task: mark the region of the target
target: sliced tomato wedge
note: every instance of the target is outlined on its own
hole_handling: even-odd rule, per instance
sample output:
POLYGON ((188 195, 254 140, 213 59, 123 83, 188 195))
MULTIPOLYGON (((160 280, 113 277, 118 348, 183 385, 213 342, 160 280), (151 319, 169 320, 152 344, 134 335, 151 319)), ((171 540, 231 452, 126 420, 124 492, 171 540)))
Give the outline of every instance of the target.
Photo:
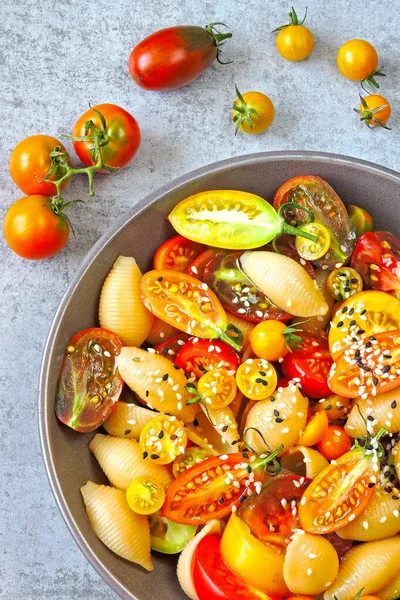
POLYGON ((165 269, 184 272, 193 261, 199 255, 205 250, 205 245, 189 240, 182 236, 178 235, 166 241, 156 250, 153 261, 154 269, 165 269))
POLYGON ((161 354, 167 358, 174 362, 177 355, 182 348, 191 337, 191 336, 183 332, 179 334, 170 338, 155 346, 154 345, 154 349, 157 353, 161 354))
POLYGON ((377 471, 375 471, 373 458, 376 453, 361 447, 355 447, 325 468, 311 483, 305 492, 299 506, 299 517, 302 528, 308 533, 323 534, 335 531, 341 528, 361 514, 368 504, 372 496, 377 478, 377 471))
POLYGON ((400 382, 400 329, 398 329, 358 339, 354 344, 340 355, 332 366, 328 380, 329 387, 334 393, 352 398, 364 397, 381 394, 399 386, 400 382))
POLYGON ((177 523, 196 525, 207 523, 211 518, 220 519, 231 513, 233 505, 237 507, 250 495, 255 491, 255 482, 261 482, 265 474, 264 467, 278 452, 263 458, 259 458, 253 453, 244 452, 212 457, 188 469, 173 482, 168 489, 165 503, 162 511, 162 515, 177 523))
POLYGON ((185 273, 202 281, 204 277, 204 271, 207 264, 220 250, 209 248, 197 256, 191 264, 186 268, 185 273))
POLYGON ((284 550, 289 542, 294 529, 299 528, 298 505, 303 494, 309 485, 311 480, 291 474, 284 474, 268 481, 262 488, 260 494, 254 494, 246 500, 237 514, 249 527, 253 535, 265 544, 277 546, 284 550))
POLYGON ((179 351, 176 357, 175 364, 189 374, 193 374, 198 378, 202 377, 206 372, 218 368, 223 368, 236 371, 239 364, 239 357, 232 347, 224 342, 219 340, 206 340, 192 337, 179 351))
POLYGON ((199 543, 195 551, 193 567, 193 578, 196 591, 200 600, 279 600, 278 598, 267 595, 251 588, 239 577, 234 574, 226 565, 223 561, 220 549, 221 541, 221 537, 216 535, 210 535, 203 538, 199 543))
POLYGON ((324 332, 316 331, 306 331, 300 334, 302 341, 302 347, 287 354, 282 363, 283 372, 286 377, 291 380, 298 378, 301 386, 305 395, 314 398, 321 398, 331 395, 331 390, 328 385, 328 375, 333 362, 330 353, 328 345, 328 338, 324 332))
POLYGON ((364 233, 358 240, 351 261, 351 266, 360 273, 365 284, 374 289, 386 292, 400 298, 400 240, 390 232, 382 231, 364 233))

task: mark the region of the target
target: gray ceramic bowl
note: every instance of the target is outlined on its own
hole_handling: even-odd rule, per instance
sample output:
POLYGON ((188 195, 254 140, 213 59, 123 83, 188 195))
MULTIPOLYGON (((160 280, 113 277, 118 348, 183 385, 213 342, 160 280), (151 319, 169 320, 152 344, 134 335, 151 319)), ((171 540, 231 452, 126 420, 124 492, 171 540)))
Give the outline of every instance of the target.
POLYGON ((155 569, 151 574, 115 555, 100 542, 91 530, 80 495, 80 488, 89 478, 99 483, 106 483, 105 477, 87 447, 93 434, 79 434, 60 424, 54 414, 54 399, 58 372, 64 349, 70 337, 81 329, 97 325, 98 298, 103 281, 118 255, 134 255, 143 271, 151 268, 153 254, 158 245, 173 233, 165 217, 176 203, 191 194, 213 188, 237 189, 255 193, 270 201, 281 183, 295 175, 306 174, 320 175, 329 182, 345 202, 363 206, 373 214, 379 228, 387 228, 400 235, 400 213, 398 206, 400 195, 400 174, 370 163, 338 155, 301 152, 273 152, 229 159, 188 174, 152 194, 134 207, 130 213, 103 236, 88 254, 67 290, 54 319, 45 349, 40 382, 39 413, 41 442, 47 471, 51 486, 62 514, 76 542, 89 561, 108 584, 125 600, 154 600, 157 596, 167 600, 185 600, 175 576, 176 560, 165 555, 154 555, 155 569))

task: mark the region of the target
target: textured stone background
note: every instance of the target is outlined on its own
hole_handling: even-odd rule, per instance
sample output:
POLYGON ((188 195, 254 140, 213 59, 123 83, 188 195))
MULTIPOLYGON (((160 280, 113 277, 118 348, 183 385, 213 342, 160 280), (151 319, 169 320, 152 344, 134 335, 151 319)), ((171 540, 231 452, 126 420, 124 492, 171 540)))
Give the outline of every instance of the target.
MULTIPOLYGON (((79 0, 3 0, 0 7, 0 97, 2 118, 0 176, 1 217, 11 202, 22 195, 10 179, 7 166, 9 155, 16 143, 30 134, 45 133, 57 136, 70 131, 77 117, 92 103, 115 102, 133 113, 140 123, 144 140, 133 165, 114 177, 98 177, 96 197, 85 207, 75 207, 72 218, 77 234, 62 253, 46 262, 28 263, 10 252, 1 238, 0 369, 2 434, 0 440, 0 598, 10 600, 66 599, 109 600, 116 598, 81 555, 62 520, 49 489, 42 462, 37 429, 37 385, 41 355, 49 325, 64 290, 86 252, 110 224, 140 198, 175 177, 200 166, 231 156, 266 150, 320 150, 349 154, 399 170, 399 2, 372 0, 362 5, 345 1, 309 0, 309 25, 315 34, 316 46, 311 59, 299 64, 288 63, 278 56, 270 30, 283 23, 291 3, 277 0, 218 1, 174 0, 79 0), (217 64, 194 83, 179 91, 163 95, 147 93, 134 85, 127 72, 127 58, 133 46, 143 37, 160 28, 176 24, 200 24, 223 20, 235 34, 223 53, 235 63, 224 67, 217 64), (345 80, 335 68, 335 55, 340 44, 355 36, 373 41, 388 75, 381 88, 393 104, 392 131, 370 131, 359 124, 351 108, 358 102, 359 85, 345 80), (276 120, 264 136, 234 136, 230 113, 235 81, 241 90, 259 89, 269 94, 276 107, 276 120)), ((86 180, 77 181, 70 186, 68 197, 86 197, 86 180)), ((296 4, 301 16, 306 4, 296 4)))

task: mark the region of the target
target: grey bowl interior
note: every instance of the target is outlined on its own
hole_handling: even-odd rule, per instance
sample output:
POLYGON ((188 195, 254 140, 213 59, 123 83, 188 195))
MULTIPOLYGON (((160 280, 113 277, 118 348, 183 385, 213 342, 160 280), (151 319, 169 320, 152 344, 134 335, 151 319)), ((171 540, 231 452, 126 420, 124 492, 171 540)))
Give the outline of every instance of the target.
POLYGON ((158 245, 173 233, 165 217, 177 202, 189 195, 206 189, 231 188, 255 193, 270 201, 281 183, 295 175, 306 174, 320 175, 330 183, 345 202, 361 205, 373 214, 379 227, 400 234, 400 213, 398 206, 400 195, 400 174, 372 164, 338 155, 298 152, 264 153, 231 159, 203 168, 179 179, 159 190, 134 207, 128 215, 103 236, 86 257, 67 290, 53 321, 45 350, 40 380, 39 413, 41 442, 48 476, 59 507, 76 542, 90 562, 109 585, 124 599, 151 600, 160 596, 165 600, 177 600, 187 598, 180 590, 175 574, 176 559, 163 555, 154 555, 155 570, 150 574, 113 554, 94 535, 87 520, 79 489, 89 478, 102 484, 107 482, 87 446, 93 434, 79 434, 60 424, 54 414, 54 398, 59 365, 66 345, 70 337, 81 329, 97 325, 97 311, 99 295, 102 283, 116 258, 121 254, 135 256, 143 272, 151 268, 152 256, 158 245))

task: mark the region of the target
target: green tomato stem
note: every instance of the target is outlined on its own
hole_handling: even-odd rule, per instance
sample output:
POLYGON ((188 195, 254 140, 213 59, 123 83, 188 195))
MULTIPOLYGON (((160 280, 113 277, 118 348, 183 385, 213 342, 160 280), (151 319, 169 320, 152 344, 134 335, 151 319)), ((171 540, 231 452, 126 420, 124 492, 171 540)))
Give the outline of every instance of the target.
POLYGON ((282 228, 282 233, 285 233, 305 238, 311 241, 316 242, 318 241, 318 237, 302 230, 295 227, 289 225, 284 222, 283 221, 282 228))

